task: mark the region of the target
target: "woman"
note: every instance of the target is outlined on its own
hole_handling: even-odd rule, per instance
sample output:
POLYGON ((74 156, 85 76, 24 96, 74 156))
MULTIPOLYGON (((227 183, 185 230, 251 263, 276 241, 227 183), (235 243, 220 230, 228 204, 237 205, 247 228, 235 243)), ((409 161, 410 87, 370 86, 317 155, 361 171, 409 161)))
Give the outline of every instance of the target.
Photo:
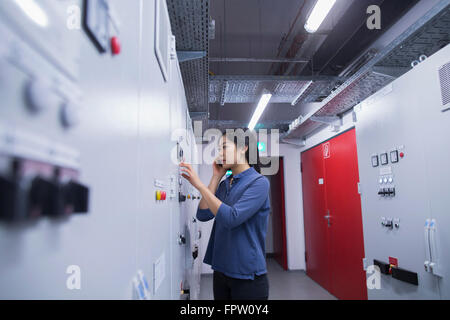
POLYGON ((214 271, 213 280, 213 290, 215 300, 267 300, 269 287, 265 258, 265 242, 270 204, 269 193, 270 185, 268 179, 260 174, 258 165, 249 165, 250 151, 257 152, 256 141, 246 136, 244 146, 238 147, 237 139, 224 134, 219 141, 222 151, 219 157, 213 164, 213 174, 208 187, 201 182, 197 174, 189 164, 184 163, 180 164, 183 177, 187 179, 202 195, 197 212, 197 219, 204 222, 215 218, 204 262, 211 265, 214 271), (232 175, 220 182, 227 170, 232 170, 232 175))

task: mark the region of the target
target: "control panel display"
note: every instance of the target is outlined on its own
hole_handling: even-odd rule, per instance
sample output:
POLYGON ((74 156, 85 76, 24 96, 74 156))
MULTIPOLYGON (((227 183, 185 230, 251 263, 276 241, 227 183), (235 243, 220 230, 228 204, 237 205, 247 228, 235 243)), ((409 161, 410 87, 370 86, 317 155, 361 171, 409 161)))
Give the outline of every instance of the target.
POLYGON ((399 155, 397 150, 393 151, 390 153, 391 163, 398 163, 399 161, 399 155))
POLYGON ((372 165, 372 167, 378 167, 379 165, 379 159, 378 155, 374 155, 373 157, 372 155, 372 161, 371 159, 372 165))
POLYGON ((388 163, 388 154, 386 153, 384 153, 380 155, 380 160, 382 165, 387 165, 388 163))

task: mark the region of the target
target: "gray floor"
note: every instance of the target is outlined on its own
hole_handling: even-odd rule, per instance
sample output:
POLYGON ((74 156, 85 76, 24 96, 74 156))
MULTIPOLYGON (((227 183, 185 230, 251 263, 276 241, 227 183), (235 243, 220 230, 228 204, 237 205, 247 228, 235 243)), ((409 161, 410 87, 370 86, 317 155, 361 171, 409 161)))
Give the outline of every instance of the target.
MULTIPOLYGON (((268 259, 267 264, 269 283, 269 300, 336 300, 336 298, 307 276, 304 271, 284 271, 280 265, 273 259, 268 259)), ((205 300, 213 300, 212 274, 204 274, 201 278, 201 288, 200 299, 205 300)))

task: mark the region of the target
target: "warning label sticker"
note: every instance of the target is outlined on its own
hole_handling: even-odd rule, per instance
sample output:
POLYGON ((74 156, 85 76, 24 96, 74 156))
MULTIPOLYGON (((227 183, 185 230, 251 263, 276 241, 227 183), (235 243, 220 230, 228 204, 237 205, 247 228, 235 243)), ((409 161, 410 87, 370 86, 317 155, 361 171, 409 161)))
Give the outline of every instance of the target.
POLYGON ((330 158, 330 144, 329 142, 324 144, 323 145, 323 153, 324 159, 326 159, 330 158))

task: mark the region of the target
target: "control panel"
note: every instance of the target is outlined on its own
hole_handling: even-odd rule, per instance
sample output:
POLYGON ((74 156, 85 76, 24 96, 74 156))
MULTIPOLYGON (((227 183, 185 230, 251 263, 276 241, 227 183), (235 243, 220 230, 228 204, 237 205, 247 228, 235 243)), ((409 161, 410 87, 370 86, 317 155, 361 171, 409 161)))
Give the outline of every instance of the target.
POLYGON ((192 163, 190 157, 197 154, 178 61, 167 58, 167 39, 172 38, 170 24, 159 25, 156 16, 169 16, 164 0, 155 1, 145 5, 107 0, 54 1, 50 0, 3 0, 0 6, 0 91, 2 103, 0 112, 0 263, 0 298, 5 299, 47 297, 58 296, 62 299, 75 299, 81 296, 91 299, 112 299, 129 297, 131 288, 135 299, 168 299, 177 297, 173 284, 185 280, 184 290, 195 299, 198 295, 200 268, 200 224, 193 220, 200 195, 180 174, 177 164, 169 159, 170 134, 187 124, 188 135, 177 143, 177 160, 192 163), (67 263, 82 269, 80 280, 87 274, 95 280, 81 290, 64 290, 67 263), (166 72, 164 82, 151 75, 161 62, 156 59, 135 59, 142 51, 143 57, 151 55, 158 43, 166 72), (36 271, 42 276, 22 281, 14 281, 36 271), (106 256, 97 253, 105 248, 114 248, 114 254, 106 256), (148 90, 162 93, 157 100, 145 94, 148 90), (52 257, 36 265, 36 256, 52 257), (115 280, 110 282, 94 281, 103 277, 115 280), (148 42, 157 32, 160 41, 148 42), (121 271, 107 267, 112 265, 122 265, 121 271), (158 109, 169 109, 170 114, 161 114, 158 109), (119 19, 122 15, 128 18, 122 24, 119 19), (154 10, 151 5, 158 5, 161 10, 154 10), (127 54, 119 55, 124 48, 127 54), (123 263, 131 260, 137 263, 123 263))
MULTIPOLYGON (((369 299, 410 300, 437 300, 450 298, 449 265, 450 258, 448 248, 450 241, 449 232, 443 232, 444 227, 448 230, 450 201, 448 195, 450 176, 448 166, 450 155, 448 146, 449 126, 449 115, 440 111, 442 105, 438 69, 447 62, 450 55, 450 46, 447 46, 424 61, 419 68, 415 68, 393 82, 387 91, 382 91, 362 103, 355 125, 358 149, 359 173, 362 192, 361 202, 364 237, 364 253, 368 263, 380 267, 374 270, 381 271, 380 287, 375 290, 367 290, 369 299)), ((368 271, 368 278, 374 274, 368 271)))
POLYGON ((89 187, 81 182, 80 156, 77 150, 64 145, 58 144, 41 136, 23 130, 19 131, 11 130, 11 128, 0 124, 0 186, 0 220, 8 223, 20 222, 45 216, 54 218, 61 217, 66 217, 74 213, 87 213, 89 209, 89 187))
POLYGON ((371 167, 379 169, 378 179, 377 183, 378 187, 378 195, 380 199, 391 199, 396 197, 396 189, 394 169, 394 165, 398 164, 405 156, 404 147, 402 146, 388 152, 384 151, 378 154, 373 154, 371 157, 371 167))

